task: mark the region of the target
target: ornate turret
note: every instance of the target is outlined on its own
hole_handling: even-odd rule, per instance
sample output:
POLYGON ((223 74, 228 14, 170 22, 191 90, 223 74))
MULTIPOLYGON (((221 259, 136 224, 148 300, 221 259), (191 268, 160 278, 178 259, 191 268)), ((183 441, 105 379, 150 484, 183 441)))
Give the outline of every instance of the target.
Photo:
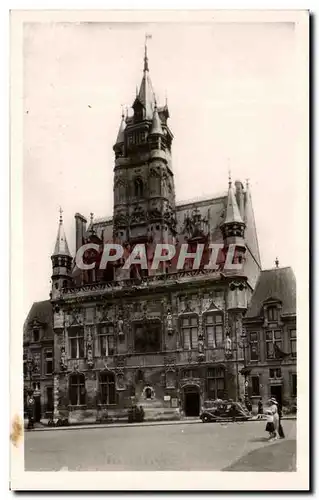
POLYGON ((124 153, 124 146, 125 136, 124 132, 126 127, 125 119, 123 110, 122 109, 122 113, 120 125, 117 136, 115 144, 113 147, 116 157, 122 156, 124 153))
POLYGON ((62 288, 67 287, 71 280, 71 275, 72 257, 70 253, 68 245, 63 226, 62 209, 60 209, 60 214, 58 231, 54 249, 54 251, 51 257, 53 273, 52 274, 52 298, 56 298, 60 293, 62 288))
POLYGON ((229 177, 229 184, 227 202, 225 218, 221 226, 222 234, 223 232, 224 239, 233 238, 238 238, 243 239, 244 237, 245 224, 241 216, 237 203, 235 194, 232 185, 231 179, 229 177))
POLYGON ((152 120, 154 105, 155 107, 155 97, 153 88, 149 73, 148 59, 147 50, 147 45, 145 41, 144 56, 144 61, 143 76, 139 91, 137 95, 133 105, 134 113, 134 121, 138 122, 144 120, 152 120))
MULTIPOLYGON (((143 77, 133 105, 134 114, 126 118, 125 123, 121 123, 116 145, 114 146, 115 156, 114 181, 114 215, 113 236, 114 240, 124 245, 128 244, 132 246, 139 243, 150 246, 160 242, 169 243, 174 241, 176 221, 174 181, 171 162, 171 147, 173 136, 167 124, 168 114, 167 104, 163 108, 157 105, 149 73, 147 46, 145 42, 143 77)), ((128 270, 120 269, 116 273, 116 279, 123 279, 129 277, 128 270)))

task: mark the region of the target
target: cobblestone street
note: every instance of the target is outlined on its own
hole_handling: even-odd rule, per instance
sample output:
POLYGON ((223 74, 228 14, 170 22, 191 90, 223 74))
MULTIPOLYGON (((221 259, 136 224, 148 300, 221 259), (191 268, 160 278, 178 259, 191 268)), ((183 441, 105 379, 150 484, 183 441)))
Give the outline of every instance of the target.
POLYGON ((231 470, 286 471, 295 470, 296 454, 296 420, 283 421, 286 439, 269 444, 265 431, 265 422, 250 422, 221 424, 181 423, 173 425, 160 425, 148 426, 58 430, 25 432, 25 470, 30 471, 49 471, 68 470, 72 471, 135 470, 231 470))

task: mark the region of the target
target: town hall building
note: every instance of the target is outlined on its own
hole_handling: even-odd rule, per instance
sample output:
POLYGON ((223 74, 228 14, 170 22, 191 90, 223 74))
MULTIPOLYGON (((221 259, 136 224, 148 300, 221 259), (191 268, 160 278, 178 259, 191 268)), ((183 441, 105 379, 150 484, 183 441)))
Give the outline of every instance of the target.
MULTIPOLYGON (((180 418, 184 416, 198 416, 204 402, 218 398, 237 400, 252 392, 252 381, 248 370, 250 346, 244 319, 261 272, 261 265, 251 195, 249 185, 229 180, 225 193, 217 197, 180 204, 176 203, 174 173, 172 162, 173 134, 169 127, 169 110, 167 104, 161 107, 157 104, 150 77, 147 52, 145 47, 143 76, 139 91, 132 106, 133 114, 122 117, 114 148, 113 216, 101 219, 87 218, 79 213, 75 215, 76 252, 85 244, 95 244, 102 250, 106 243, 116 243, 130 250, 141 243, 147 247, 148 269, 135 264, 128 269, 123 269, 123 260, 108 264, 103 270, 98 265, 84 271, 76 265, 75 256, 70 254, 61 214, 52 262, 52 279, 51 304, 54 367, 52 377, 54 419, 68 414, 70 420, 101 419, 104 413, 115 419, 124 416, 133 403, 144 408, 145 418, 180 418), (204 249, 200 265, 196 268, 191 257, 186 259, 181 270, 174 260, 162 262, 157 270, 151 267, 155 246, 160 243, 170 244, 177 248, 186 243, 191 254, 200 243, 204 249), (220 245, 215 268, 208 267, 210 244, 220 245), (230 246, 234 249, 233 263, 239 264, 239 269, 230 269, 224 264, 230 246)), ((32 333, 34 318, 24 328, 32 333)), ((87 251, 86 262, 92 262, 93 254, 87 251)), ((246 327, 252 330, 252 318, 246 327)), ((263 398, 271 395, 266 389, 263 398)))

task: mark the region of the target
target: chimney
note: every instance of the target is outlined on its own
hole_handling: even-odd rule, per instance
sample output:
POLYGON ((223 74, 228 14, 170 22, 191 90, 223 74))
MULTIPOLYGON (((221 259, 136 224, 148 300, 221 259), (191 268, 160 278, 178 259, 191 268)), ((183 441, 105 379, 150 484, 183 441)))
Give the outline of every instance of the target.
POLYGON ((236 182, 235 180, 236 195, 236 199, 240 214, 243 220, 244 220, 244 190, 243 192, 244 187, 241 181, 237 180, 236 182))
POLYGON ((83 244, 85 242, 83 241, 86 230, 87 219, 82 215, 78 213, 75 214, 76 228, 76 253, 83 244))

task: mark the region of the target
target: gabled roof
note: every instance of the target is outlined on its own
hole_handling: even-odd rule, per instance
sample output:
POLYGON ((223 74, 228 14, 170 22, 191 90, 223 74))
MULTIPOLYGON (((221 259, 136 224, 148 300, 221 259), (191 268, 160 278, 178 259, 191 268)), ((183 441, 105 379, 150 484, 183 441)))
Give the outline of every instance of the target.
POLYGON ((34 302, 29 312, 24 324, 24 338, 32 326, 33 322, 37 322, 41 324, 44 330, 44 338, 53 338, 53 316, 52 305, 49 299, 44 301, 34 302))
POLYGON ((261 271, 248 309, 245 318, 258 318, 262 313, 263 304, 271 299, 280 301, 282 305, 281 315, 296 314, 296 281, 295 276, 291 267, 286 267, 261 271))

